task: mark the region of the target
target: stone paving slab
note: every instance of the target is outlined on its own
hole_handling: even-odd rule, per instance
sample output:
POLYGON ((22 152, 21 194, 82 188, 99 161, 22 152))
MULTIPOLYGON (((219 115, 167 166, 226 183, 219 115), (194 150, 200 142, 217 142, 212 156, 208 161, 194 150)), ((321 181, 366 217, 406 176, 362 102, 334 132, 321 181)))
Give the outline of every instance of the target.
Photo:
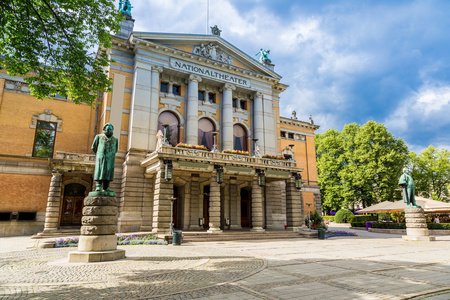
POLYGON ((0 239, 0 299, 301 299, 413 299, 450 299, 450 237, 438 237, 438 242, 405 242, 401 238, 365 232, 356 237, 334 238, 325 240, 301 239, 185 243, 180 246, 119 246, 126 251, 126 259, 120 261, 84 264, 67 263, 68 252, 75 248, 39 249, 29 249, 30 242, 29 237, 0 239))

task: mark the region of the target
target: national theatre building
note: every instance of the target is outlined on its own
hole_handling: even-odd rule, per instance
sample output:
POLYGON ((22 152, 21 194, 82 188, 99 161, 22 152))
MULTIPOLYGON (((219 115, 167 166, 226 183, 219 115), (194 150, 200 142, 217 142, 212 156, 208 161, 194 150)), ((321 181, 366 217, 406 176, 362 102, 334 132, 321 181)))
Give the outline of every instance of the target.
POLYGON ((90 149, 94 138, 108 122, 114 126, 114 134, 119 140, 114 179, 110 186, 120 200, 118 232, 152 231, 159 234, 168 234, 172 217, 174 228, 190 231, 224 232, 230 230, 297 230, 303 226, 308 209, 321 211, 321 202, 316 170, 314 133, 319 127, 311 120, 299 121, 294 113, 286 118, 280 116, 280 95, 287 87, 275 71, 270 59, 256 60, 222 38, 216 26, 210 34, 176 34, 133 31, 134 20, 127 13, 120 33, 114 37, 112 49, 103 49, 114 61, 107 70, 113 82, 113 92, 100 95, 96 109, 57 97, 40 101, 31 96, 22 78, 0 73, 0 193, 0 236, 31 234, 54 234, 80 225, 84 198, 93 188, 94 158, 90 149))

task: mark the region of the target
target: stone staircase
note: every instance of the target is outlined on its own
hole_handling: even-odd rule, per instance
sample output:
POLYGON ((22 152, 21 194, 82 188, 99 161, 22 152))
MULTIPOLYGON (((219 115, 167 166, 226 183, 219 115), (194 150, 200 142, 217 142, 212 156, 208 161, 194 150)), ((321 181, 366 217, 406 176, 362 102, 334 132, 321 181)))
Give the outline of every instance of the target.
POLYGON ((182 237, 182 243, 191 242, 213 242, 220 241, 253 240, 278 239, 293 239, 304 238, 298 232, 286 231, 270 231, 262 232, 240 231, 223 231, 225 232, 213 234, 205 232, 183 232, 182 237))

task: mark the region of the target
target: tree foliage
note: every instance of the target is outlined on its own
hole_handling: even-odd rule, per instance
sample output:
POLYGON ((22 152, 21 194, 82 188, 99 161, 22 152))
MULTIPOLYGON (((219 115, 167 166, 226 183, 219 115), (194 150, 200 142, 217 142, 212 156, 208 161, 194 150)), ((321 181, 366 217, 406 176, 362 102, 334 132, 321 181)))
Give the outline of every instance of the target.
POLYGON ((408 151, 403 139, 396 139, 387 129, 385 125, 371 121, 361 126, 353 123, 345 126, 341 132, 331 129, 322 134, 316 134, 316 147, 318 178, 322 196, 324 209, 337 210, 343 207, 349 207, 356 204, 360 204, 364 207, 371 205, 380 201, 398 199, 400 196, 397 181, 401 173, 402 168, 407 160, 408 151))
POLYGON ((416 193, 424 197, 442 201, 446 201, 450 200, 450 195, 449 191, 450 185, 450 153, 447 149, 441 148, 436 148, 431 145, 427 149, 423 150, 418 156, 414 151, 410 153, 411 164, 412 168, 412 177, 414 177, 416 193))
POLYGON ((0 27, 0 69, 5 69, 12 76, 24 76, 32 94, 40 100, 53 97, 58 94, 64 97, 68 96, 76 103, 83 103, 92 104, 95 100, 97 91, 105 92, 110 90, 111 82, 104 70, 109 65, 110 61, 106 53, 102 52, 96 53, 92 51, 96 47, 110 47, 111 39, 111 31, 117 32, 120 27, 121 15, 114 6, 114 2, 106 0, 59 0, 55 1, 43 0, 1 0, 0 27))

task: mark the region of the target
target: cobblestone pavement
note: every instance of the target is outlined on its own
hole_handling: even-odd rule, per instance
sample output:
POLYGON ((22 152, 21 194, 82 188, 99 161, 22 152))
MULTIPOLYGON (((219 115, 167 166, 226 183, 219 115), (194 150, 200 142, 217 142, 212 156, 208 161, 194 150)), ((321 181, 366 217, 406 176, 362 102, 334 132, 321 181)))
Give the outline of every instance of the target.
POLYGON ((10 238, 0 238, 0 299, 330 299, 450 299, 450 236, 437 237, 437 242, 405 242, 400 236, 371 233, 357 231, 359 237, 338 237, 325 240, 303 239, 193 243, 187 243, 180 246, 122 246, 126 251, 126 259, 113 262, 81 264, 67 262, 68 252, 75 248, 39 249, 25 248, 30 245, 30 237, 10 238))

